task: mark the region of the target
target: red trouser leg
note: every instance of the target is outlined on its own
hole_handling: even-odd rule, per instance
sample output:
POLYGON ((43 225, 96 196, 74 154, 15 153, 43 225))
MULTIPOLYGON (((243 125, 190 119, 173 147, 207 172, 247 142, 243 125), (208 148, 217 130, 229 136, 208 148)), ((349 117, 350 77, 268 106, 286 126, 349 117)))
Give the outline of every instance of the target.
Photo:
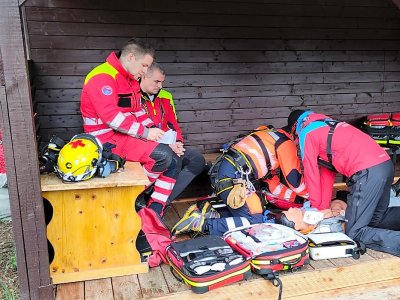
POLYGON ((154 202, 161 204, 161 216, 168 198, 171 193, 176 181, 174 178, 165 175, 164 173, 170 165, 168 165, 160 169, 158 166, 163 158, 167 155, 173 156, 172 150, 168 147, 164 147, 161 152, 159 145, 159 143, 135 138, 122 134, 116 133, 110 138, 106 140, 116 145, 116 147, 112 151, 129 161, 136 161, 141 163, 145 172, 149 179, 150 185, 154 183, 154 191, 150 197, 149 206, 154 202), (157 151, 164 155, 153 155, 157 151), (157 157, 155 160, 152 156, 157 157))
POLYGON ((144 166, 143 168, 150 181, 150 183, 146 188, 154 183, 154 191, 151 196, 149 201, 149 205, 154 202, 160 203, 164 207, 165 207, 167 200, 171 193, 176 181, 175 179, 170 177, 166 176, 161 172, 148 171, 144 166))
POLYGON ((148 205, 151 206, 154 202, 158 203, 162 205, 162 209, 161 216, 167 203, 167 201, 171 193, 176 181, 176 179, 166 176, 163 174, 161 174, 154 184, 154 191, 151 196, 148 205))

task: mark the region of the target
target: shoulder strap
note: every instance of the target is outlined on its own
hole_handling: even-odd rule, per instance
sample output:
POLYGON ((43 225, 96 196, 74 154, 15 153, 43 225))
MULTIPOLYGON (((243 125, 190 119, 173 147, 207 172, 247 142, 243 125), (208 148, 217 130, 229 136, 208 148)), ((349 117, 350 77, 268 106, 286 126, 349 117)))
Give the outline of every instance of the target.
POLYGON ((329 119, 323 119, 319 120, 312 121, 315 122, 320 121, 325 123, 326 124, 330 127, 327 138, 327 147, 326 152, 328 160, 329 165, 321 159, 319 157, 318 160, 319 164, 333 171, 337 171, 336 170, 332 164, 332 140, 335 128, 340 122, 335 120, 329 119))
MULTIPOLYGON (((263 152, 263 154, 265 158, 268 170, 267 174, 258 180, 262 181, 266 179, 270 176, 271 166, 270 158, 268 152, 268 151, 265 146, 261 139, 256 135, 257 131, 251 133, 251 134, 255 139, 259 145, 263 152)), ((282 133, 275 131, 273 131, 273 128, 269 128, 269 130, 267 130, 269 134, 275 141, 274 145, 275 151, 276 152, 278 147, 284 142, 290 139, 287 136, 282 133)))

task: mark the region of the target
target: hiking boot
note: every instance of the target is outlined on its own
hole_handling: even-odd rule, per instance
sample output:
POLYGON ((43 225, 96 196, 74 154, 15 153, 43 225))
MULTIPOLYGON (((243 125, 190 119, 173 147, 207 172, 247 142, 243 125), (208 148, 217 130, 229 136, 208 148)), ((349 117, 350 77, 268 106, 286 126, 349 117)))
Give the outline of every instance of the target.
POLYGON ((220 218, 220 214, 216 211, 208 201, 200 201, 196 203, 197 207, 205 217, 207 219, 220 218))
POLYGON ((204 224, 206 219, 219 218, 219 214, 214 210, 208 202, 204 203, 206 204, 201 205, 202 209, 200 210, 196 203, 188 208, 181 220, 179 220, 172 230, 172 234, 177 235, 175 234, 180 234, 187 233, 192 231, 197 232, 204 232, 204 224))

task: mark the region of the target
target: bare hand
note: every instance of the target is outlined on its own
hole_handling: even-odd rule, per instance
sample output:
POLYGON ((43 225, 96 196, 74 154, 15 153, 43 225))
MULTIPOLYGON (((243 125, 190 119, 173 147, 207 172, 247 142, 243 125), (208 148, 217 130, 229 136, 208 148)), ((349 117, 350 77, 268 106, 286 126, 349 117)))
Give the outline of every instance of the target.
POLYGON ((184 154, 185 150, 184 146, 183 148, 183 143, 179 142, 177 142, 174 144, 169 145, 170 147, 174 152, 175 153, 179 156, 182 156, 184 154))
POLYGON ((148 140, 153 141, 157 141, 162 138, 162 137, 165 133, 164 131, 158 128, 149 128, 149 132, 147 138, 148 140))

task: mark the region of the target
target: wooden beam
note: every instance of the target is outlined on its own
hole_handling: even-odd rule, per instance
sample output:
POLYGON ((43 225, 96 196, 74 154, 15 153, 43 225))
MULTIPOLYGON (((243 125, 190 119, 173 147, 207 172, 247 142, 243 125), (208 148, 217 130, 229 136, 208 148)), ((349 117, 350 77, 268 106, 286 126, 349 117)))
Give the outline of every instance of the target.
MULTIPOLYGON (((285 274, 280 277, 283 283, 283 292, 282 299, 314 299, 313 295, 317 294, 326 295, 342 289, 343 293, 350 292, 353 287, 357 293, 363 289, 368 293, 369 286, 376 287, 381 283, 389 287, 397 283, 400 276, 400 271, 398 267, 400 262, 400 258, 395 257, 379 260, 353 265, 323 269, 312 272, 300 272, 292 274, 285 274), (355 288, 362 285, 361 289, 355 288)), ((278 289, 273 286, 272 283, 261 278, 257 278, 248 282, 243 282, 237 283, 216 289, 207 293, 194 296, 192 291, 189 290, 170 294, 156 298, 160 300, 173 299, 191 299, 189 298, 222 300, 229 299, 250 299, 254 300, 263 299, 277 299, 278 293, 278 289)))
POLYGON ((3 120, 3 137, 6 161, 13 226, 17 252, 17 260, 21 294, 21 299, 53 299, 53 288, 50 280, 47 244, 45 230, 45 224, 39 177, 36 140, 32 112, 30 87, 23 41, 23 36, 20 15, 19 4, 18 0, 5 0, 0 2, 0 47, 4 76, 3 96, 1 98, 1 105, 3 120))
POLYGON ((394 295, 398 294, 399 290, 400 283, 400 279, 392 279, 394 280, 383 281, 353 286, 348 287, 339 289, 330 290, 318 293, 292 297, 286 299, 295 300, 299 300, 322 299, 326 300, 343 299, 366 299, 395 299, 394 295))

